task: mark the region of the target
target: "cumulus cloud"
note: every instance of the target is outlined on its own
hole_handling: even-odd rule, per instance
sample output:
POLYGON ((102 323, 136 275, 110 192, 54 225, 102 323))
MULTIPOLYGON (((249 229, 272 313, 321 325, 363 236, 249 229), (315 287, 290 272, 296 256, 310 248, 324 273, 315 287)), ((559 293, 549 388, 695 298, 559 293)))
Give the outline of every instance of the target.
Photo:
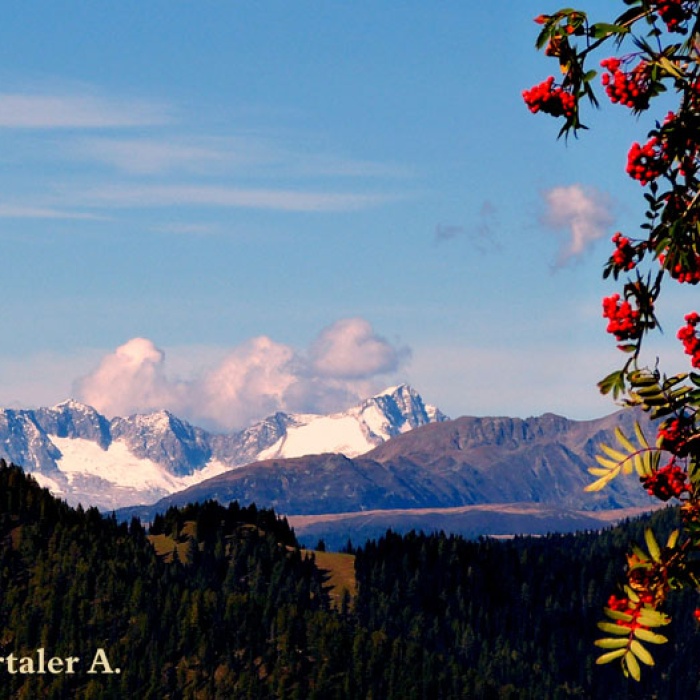
POLYGON ((344 379, 365 379, 377 374, 389 373, 398 369, 401 353, 384 339, 375 334, 371 324, 362 318, 352 318, 340 320, 322 331, 311 348, 312 367, 319 375, 344 379))
POLYGON ((612 213, 612 204, 608 196, 592 188, 586 188, 578 184, 556 187, 542 193, 547 207, 541 221, 549 228, 558 232, 565 231, 566 235, 558 252, 557 265, 563 265, 580 256, 597 240, 606 235, 614 220, 612 213))
POLYGON ((147 412, 165 408, 198 424, 217 429, 238 428, 278 411, 324 413, 342 409, 382 387, 390 375, 399 370, 408 353, 407 349, 395 347, 376 333, 369 322, 360 318, 342 319, 324 329, 304 352, 264 336, 254 338, 232 349, 217 363, 188 379, 172 379, 168 373, 165 353, 146 338, 134 338, 104 357, 94 371, 76 383, 75 394, 81 400, 109 416, 147 412))
POLYGON ((167 380, 164 371, 165 354, 146 338, 133 338, 102 359, 98 367, 94 372, 77 383, 77 394, 82 401, 112 415, 125 415, 130 413, 135 406, 141 411, 151 411, 167 406, 179 405, 186 393, 184 385, 167 380))

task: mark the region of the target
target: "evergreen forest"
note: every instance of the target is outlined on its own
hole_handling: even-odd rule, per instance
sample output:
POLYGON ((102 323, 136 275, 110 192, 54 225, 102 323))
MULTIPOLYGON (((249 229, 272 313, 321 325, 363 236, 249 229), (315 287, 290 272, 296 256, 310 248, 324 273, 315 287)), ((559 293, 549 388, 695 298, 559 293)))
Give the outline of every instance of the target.
POLYGON ((650 519, 659 534, 673 530, 678 514, 671 508, 599 533, 472 541, 446 534, 392 533, 352 551, 355 563, 354 586, 339 594, 313 553, 301 549, 285 519, 252 504, 223 506, 212 501, 169 510, 157 516, 147 530, 137 519, 124 524, 93 509, 72 508, 51 495, 17 466, 0 464, 0 699, 256 699, 260 698, 410 700, 461 699, 526 700, 560 699, 700 698, 700 627, 693 614, 699 601, 687 592, 672 597, 668 611, 675 618, 667 633, 670 642, 655 649, 656 668, 644 668, 641 683, 626 679, 615 665, 596 666, 596 624, 609 595, 615 591, 621 564, 631 541, 641 541, 650 519), (39 649, 47 658, 79 658, 73 673, 39 672, 39 649), (87 673, 98 650, 104 655, 95 673, 87 673))

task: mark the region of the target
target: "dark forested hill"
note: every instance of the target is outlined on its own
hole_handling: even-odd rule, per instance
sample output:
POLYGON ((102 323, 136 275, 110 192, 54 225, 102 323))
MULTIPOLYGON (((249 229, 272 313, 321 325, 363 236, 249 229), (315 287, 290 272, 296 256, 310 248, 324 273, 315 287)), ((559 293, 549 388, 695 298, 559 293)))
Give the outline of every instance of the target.
MULTIPOLYGON (((645 521, 634 521, 604 533, 470 541, 455 536, 388 533, 355 552, 357 594, 330 605, 326 575, 298 547, 287 523, 268 510, 209 502, 170 509, 154 519, 150 534, 136 521, 124 525, 93 510, 73 509, 58 501, 16 467, 0 466, 0 698, 228 699, 268 698, 331 699, 558 699, 700 698, 700 637, 692 612, 697 603, 693 595, 675 596, 668 610, 675 616, 668 643, 657 652, 657 669, 645 669, 641 685, 624 679, 616 668, 595 666, 596 621, 614 586, 629 539, 641 539, 645 521), (46 672, 51 658, 63 660, 60 673, 46 672)), ((656 529, 670 531, 678 517, 671 508, 651 516, 656 529)))

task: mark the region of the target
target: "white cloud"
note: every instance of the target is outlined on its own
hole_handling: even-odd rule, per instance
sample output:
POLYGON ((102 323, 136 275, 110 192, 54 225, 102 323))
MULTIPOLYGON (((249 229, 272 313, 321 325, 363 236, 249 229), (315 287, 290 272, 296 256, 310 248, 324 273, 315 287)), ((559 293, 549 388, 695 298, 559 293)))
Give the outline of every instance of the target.
POLYGON ((105 163, 128 174, 147 175, 169 172, 207 174, 236 171, 246 175, 301 178, 406 178, 414 175, 409 169, 379 162, 355 160, 325 152, 323 144, 305 138, 300 134, 296 135, 297 140, 291 143, 274 135, 243 131, 226 136, 218 137, 189 134, 131 138, 93 136, 71 142, 67 151, 69 157, 105 163))
POLYGON ((74 146, 73 154, 77 152, 85 158, 109 164, 122 171, 132 174, 153 174, 176 170, 180 172, 184 170, 199 172, 209 172, 212 166, 222 165, 236 159, 236 154, 229 151, 222 140, 211 142, 149 139, 145 138, 133 139, 93 138, 82 140, 74 146))
POLYGON ((32 206, 16 205, 0 203, 0 218, 35 219, 61 219, 84 220, 102 220, 106 217, 99 216, 91 213, 63 210, 52 207, 32 206))
POLYGON ((353 318, 340 320, 321 332, 311 349, 312 368, 320 375, 346 379, 363 379, 371 376, 395 371, 400 363, 402 352, 375 334, 369 322, 361 318, 353 318))
POLYGON ((609 233, 609 227, 613 224, 612 203, 607 195, 594 189, 575 184, 568 186, 555 187, 543 193, 546 209, 541 221, 553 231, 566 231, 567 235, 561 246, 557 260, 557 265, 562 265, 580 256, 596 241, 609 233))
POLYGON ((92 128, 118 128, 164 124, 169 120, 163 105, 143 101, 116 100, 88 95, 59 95, 37 94, 3 93, 0 97, 0 128, 31 129, 92 128))
POLYGON ((82 401, 112 415, 126 415, 133 412, 135 406, 140 411, 151 411, 166 407, 177 407, 182 400, 186 389, 184 383, 171 381, 166 378, 164 372, 165 355, 150 340, 142 338, 133 338, 102 359, 97 369, 90 375, 77 383, 77 394, 82 401))
POLYGON ((263 336, 254 338, 229 351, 211 367, 188 379, 172 379, 169 373, 165 353, 146 338, 134 338, 102 358, 96 369, 75 383, 75 396, 109 416, 126 415, 165 408, 198 424, 221 429, 240 427, 278 411, 323 413, 344 408, 389 383, 388 376, 399 369, 408 351, 393 346, 376 334, 369 323, 362 318, 340 320, 321 332, 308 351, 301 351, 263 336))
POLYGON ((391 196, 359 193, 326 192, 277 189, 250 189, 222 186, 178 185, 151 185, 131 186, 127 185, 88 189, 83 189, 75 195, 83 204, 118 208, 176 206, 205 206, 275 210, 295 212, 330 212, 358 210, 384 203, 391 196))

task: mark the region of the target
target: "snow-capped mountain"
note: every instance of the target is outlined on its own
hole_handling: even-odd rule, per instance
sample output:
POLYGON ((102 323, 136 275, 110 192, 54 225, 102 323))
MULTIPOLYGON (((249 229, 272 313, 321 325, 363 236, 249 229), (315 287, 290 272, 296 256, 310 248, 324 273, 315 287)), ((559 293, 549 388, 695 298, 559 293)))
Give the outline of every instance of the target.
POLYGON ((446 417, 435 407, 425 405, 418 393, 406 385, 392 387, 345 412, 326 416, 299 414, 291 416, 284 432, 275 443, 258 454, 258 459, 287 458, 324 453, 341 453, 347 456, 357 456, 370 450, 395 436, 427 423, 445 421, 446 417))
POLYGON ((330 415, 294 414, 278 413, 239 432, 228 434, 213 434, 191 425, 166 411, 108 419, 90 407, 71 400, 50 408, 31 410, 0 409, 0 457, 22 466, 55 494, 73 504, 93 505, 105 510, 138 504, 147 504, 229 470, 266 458, 295 456, 331 452, 354 456, 367 452, 394 436, 421 425, 447 419, 436 407, 425 405, 419 394, 405 384, 388 389, 345 412, 330 415))

